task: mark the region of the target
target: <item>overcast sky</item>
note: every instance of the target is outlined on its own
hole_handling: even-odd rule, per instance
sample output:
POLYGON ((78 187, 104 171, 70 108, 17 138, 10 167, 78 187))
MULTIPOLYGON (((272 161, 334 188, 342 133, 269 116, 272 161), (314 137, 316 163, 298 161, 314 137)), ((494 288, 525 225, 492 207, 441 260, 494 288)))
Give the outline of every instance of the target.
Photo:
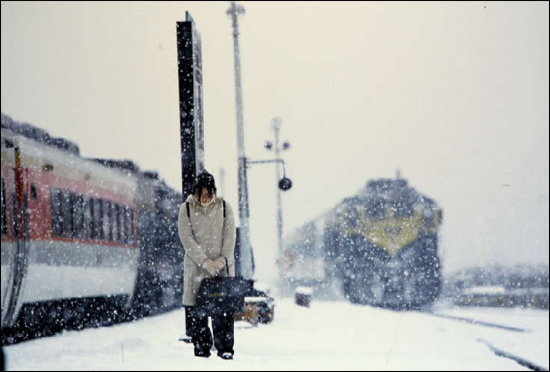
MULTIPOLYGON (((282 138, 292 143, 292 149, 284 155, 295 187, 284 195, 284 224, 287 232, 312 219, 362 188, 370 178, 393 177, 398 168, 414 188, 438 201, 445 215, 440 244, 447 274, 464 267, 496 263, 549 263, 549 3, 539 2, 242 2, 248 13, 240 20, 246 153, 255 160, 272 156, 262 146, 272 136, 270 120, 277 115, 283 119, 282 138)), ((157 169, 172 187, 181 188, 176 38, 176 21, 185 21, 185 11, 190 11, 202 36, 203 50, 206 168, 218 178, 221 168, 226 169, 225 197, 237 206, 237 157, 232 35, 227 2, 1 2, 1 110, 17 120, 29 122, 78 143, 84 156, 134 159, 143 169, 157 169)), ((276 277, 276 185, 274 165, 260 165, 249 170, 252 241, 258 261, 258 278, 269 283, 276 277)))

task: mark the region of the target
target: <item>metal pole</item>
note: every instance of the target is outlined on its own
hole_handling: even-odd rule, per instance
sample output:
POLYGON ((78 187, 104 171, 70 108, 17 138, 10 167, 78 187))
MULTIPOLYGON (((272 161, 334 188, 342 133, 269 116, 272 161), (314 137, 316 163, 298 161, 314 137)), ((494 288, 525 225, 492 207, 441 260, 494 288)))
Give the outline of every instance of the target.
POLYGON ((226 196, 225 187, 225 170, 224 168, 220 168, 219 176, 220 180, 220 189, 221 195, 225 197, 226 196))
POLYGON ((239 192, 240 241, 242 272, 243 277, 247 279, 252 279, 253 275, 253 271, 252 256, 250 238, 249 215, 248 189, 244 133, 243 101, 242 96, 241 74, 238 21, 238 16, 244 13, 244 8, 232 1, 231 6, 226 13, 231 16, 232 20, 234 43, 235 88, 236 97, 237 139, 238 146, 239 192))
MULTIPOLYGON (((283 269, 284 257, 283 226, 282 203, 282 197, 281 190, 277 187, 277 217, 276 221, 277 223, 278 245, 279 279, 280 292, 282 296, 285 288, 284 272, 283 269)), ((281 149, 280 144, 281 118, 274 118, 272 121, 272 126, 275 138, 275 158, 277 161, 281 161, 280 154, 281 149)), ((276 167, 277 185, 281 178, 280 167, 276 167)))

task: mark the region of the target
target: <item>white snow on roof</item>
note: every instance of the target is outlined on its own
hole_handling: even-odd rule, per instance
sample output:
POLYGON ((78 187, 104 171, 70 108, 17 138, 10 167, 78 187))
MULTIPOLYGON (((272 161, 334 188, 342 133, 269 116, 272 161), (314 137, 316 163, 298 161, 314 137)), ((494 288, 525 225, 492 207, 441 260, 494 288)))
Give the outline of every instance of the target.
POLYGON ((469 288, 464 291, 464 293, 468 295, 485 294, 489 294, 493 295, 498 294, 505 294, 507 290, 503 287, 497 286, 478 286, 480 287, 475 287, 469 288))

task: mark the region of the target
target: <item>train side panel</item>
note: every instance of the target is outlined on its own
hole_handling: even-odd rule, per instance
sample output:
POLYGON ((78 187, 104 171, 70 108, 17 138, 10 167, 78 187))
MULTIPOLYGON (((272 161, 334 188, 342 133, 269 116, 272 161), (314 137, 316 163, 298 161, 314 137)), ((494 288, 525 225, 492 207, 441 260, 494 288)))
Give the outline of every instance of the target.
MULTIPOLYGON (((13 140, 21 153, 21 169, 25 207, 24 239, 15 239, 15 244, 22 254, 24 262, 18 271, 20 279, 16 296, 12 295, 10 300, 4 293, 15 293, 17 279, 3 280, 4 291, 3 324, 7 326, 13 325, 22 306, 26 304, 103 296, 124 296, 129 304, 134 291, 139 253, 137 242, 135 221, 138 217, 135 200, 136 187, 135 181, 93 163, 56 149, 52 149, 24 138, 14 136, 13 140)), ((10 134, 3 131, 3 137, 10 134)))

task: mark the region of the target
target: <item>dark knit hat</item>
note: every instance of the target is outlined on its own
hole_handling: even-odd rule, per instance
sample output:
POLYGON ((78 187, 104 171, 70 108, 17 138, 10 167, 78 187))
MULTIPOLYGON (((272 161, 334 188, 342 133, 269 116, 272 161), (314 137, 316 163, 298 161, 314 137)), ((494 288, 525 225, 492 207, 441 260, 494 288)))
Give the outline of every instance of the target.
POLYGON ((195 194, 199 193, 200 194, 205 187, 209 192, 214 193, 216 193, 217 189, 216 188, 214 176, 205 170, 195 178, 194 191, 195 194))

